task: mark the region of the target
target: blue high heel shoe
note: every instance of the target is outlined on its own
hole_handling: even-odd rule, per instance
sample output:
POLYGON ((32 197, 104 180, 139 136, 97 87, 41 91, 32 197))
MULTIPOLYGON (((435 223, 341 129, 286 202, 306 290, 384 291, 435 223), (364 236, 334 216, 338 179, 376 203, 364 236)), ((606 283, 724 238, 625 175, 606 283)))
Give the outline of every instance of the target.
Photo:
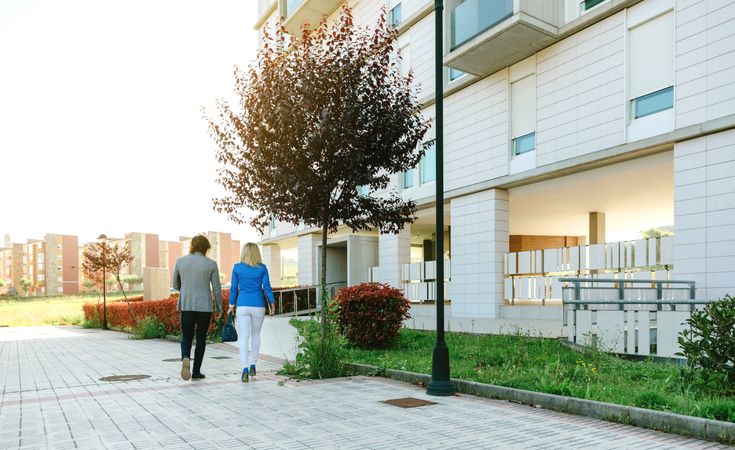
POLYGON ((249 373, 248 368, 244 368, 242 372, 241 379, 242 382, 248 382, 249 380, 249 373))
POLYGON ((250 367, 250 376, 255 377, 256 375, 256 367, 253 363, 250 367))

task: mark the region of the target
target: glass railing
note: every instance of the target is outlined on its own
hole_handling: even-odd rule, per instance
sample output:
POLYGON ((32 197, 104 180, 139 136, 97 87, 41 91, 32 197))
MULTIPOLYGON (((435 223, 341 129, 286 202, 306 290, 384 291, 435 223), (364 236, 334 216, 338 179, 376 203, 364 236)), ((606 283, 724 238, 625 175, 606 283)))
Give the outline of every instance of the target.
POLYGON ((288 17, 305 1, 303 0, 288 0, 286 6, 286 16, 288 17))
POLYGON ((466 0, 455 8, 451 14, 451 47, 454 49, 486 30, 501 22, 509 17, 513 15, 513 0, 466 0))

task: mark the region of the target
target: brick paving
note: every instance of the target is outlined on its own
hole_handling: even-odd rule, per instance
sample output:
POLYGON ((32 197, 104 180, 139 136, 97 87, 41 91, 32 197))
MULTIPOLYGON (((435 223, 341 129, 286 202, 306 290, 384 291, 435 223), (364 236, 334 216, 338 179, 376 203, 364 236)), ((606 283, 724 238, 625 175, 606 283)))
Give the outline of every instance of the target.
POLYGON ((265 357, 259 364, 259 380, 245 384, 238 380, 240 369, 236 349, 222 344, 208 347, 203 368, 207 380, 183 382, 179 377, 180 364, 163 360, 178 357, 179 344, 160 340, 136 341, 121 333, 75 328, 0 328, 0 448, 209 449, 241 448, 288 449, 335 448, 444 448, 465 449, 488 448, 727 448, 714 443, 499 401, 467 396, 445 398, 427 397, 422 388, 385 379, 361 377, 314 382, 295 382, 274 374, 280 365, 278 359, 265 357), (387 405, 380 401, 408 396, 435 401, 436 405, 407 409, 387 405), (101 376, 145 374, 147 379, 124 382, 102 382, 101 376))

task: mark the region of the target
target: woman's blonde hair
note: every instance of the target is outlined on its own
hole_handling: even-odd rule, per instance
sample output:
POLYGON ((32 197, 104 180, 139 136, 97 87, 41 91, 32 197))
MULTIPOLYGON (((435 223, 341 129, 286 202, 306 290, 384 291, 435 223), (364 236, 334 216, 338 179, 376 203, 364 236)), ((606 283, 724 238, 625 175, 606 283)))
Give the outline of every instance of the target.
POLYGON ((262 264, 262 259, 261 254, 259 248, 256 244, 251 242, 243 245, 240 258, 241 262, 254 267, 262 264))

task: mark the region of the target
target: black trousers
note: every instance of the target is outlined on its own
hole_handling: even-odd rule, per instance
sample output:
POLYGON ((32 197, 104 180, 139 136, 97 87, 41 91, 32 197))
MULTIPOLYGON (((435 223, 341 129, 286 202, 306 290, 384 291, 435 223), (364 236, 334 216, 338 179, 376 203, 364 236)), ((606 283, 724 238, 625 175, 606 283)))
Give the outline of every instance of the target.
POLYGON ((199 374, 203 360, 203 357, 205 352, 207 332, 211 321, 212 313, 208 312, 190 311, 181 311, 181 329, 182 333, 181 346, 181 352, 182 358, 191 358, 191 347, 194 336, 195 329, 196 327, 196 344, 193 371, 193 374, 199 374))

